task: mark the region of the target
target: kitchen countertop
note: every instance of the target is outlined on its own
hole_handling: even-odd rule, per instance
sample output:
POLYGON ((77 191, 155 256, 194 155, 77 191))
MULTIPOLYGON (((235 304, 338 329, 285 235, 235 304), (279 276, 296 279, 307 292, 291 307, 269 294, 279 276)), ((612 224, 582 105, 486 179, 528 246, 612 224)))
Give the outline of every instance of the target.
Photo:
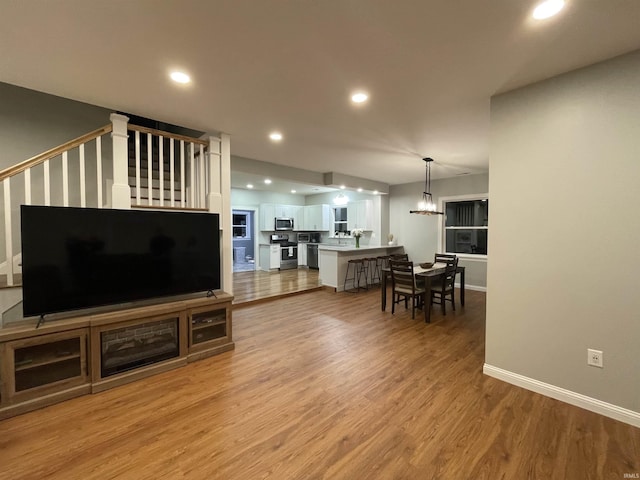
POLYGON ((357 248, 353 245, 340 245, 342 246, 335 245, 323 244, 319 244, 319 250, 333 251, 338 252, 357 252, 369 250, 394 249, 403 247, 400 245, 395 245, 391 246, 387 245, 371 246, 362 246, 357 248))

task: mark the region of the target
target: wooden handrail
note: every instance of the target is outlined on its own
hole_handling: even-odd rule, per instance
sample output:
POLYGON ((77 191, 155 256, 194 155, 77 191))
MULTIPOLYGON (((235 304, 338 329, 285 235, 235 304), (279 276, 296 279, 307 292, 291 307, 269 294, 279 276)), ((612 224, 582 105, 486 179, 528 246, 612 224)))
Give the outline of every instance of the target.
POLYGON ((130 130, 137 131, 157 136, 162 136, 165 138, 172 138, 176 140, 182 140, 193 143, 208 146, 209 144, 208 140, 204 140, 191 137, 183 135, 167 132, 146 127, 129 124, 127 127, 129 131, 130 130))
POLYGON ((18 174, 43 162, 85 143, 112 131, 112 125, 109 124, 105 126, 58 146, 44 152, 24 161, 0 171, 0 181, 18 174))

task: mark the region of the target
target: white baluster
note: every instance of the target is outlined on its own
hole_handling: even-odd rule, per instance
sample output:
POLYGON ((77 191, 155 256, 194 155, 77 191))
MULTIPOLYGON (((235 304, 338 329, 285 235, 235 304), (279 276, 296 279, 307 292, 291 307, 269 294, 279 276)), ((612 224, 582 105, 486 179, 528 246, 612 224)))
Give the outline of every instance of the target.
POLYGON ((14 283, 13 260, 12 231, 11 208, 10 177, 3 180, 4 194, 4 209, 5 231, 5 241, 6 263, 7 267, 6 271, 7 279, 7 285, 11 287, 14 283))
POLYGON ((44 171, 43 179, 44 183, 44 200, 45 206, 51 206, 50 183, 50 171, 49 160, 46 160, 43 165, 44 171))
POLYGON ((181 140, 180 143, 181 156, 180 160, 181 162, 180 166, 181 174, 181 186, 180 190, 181 194, 181 207, 185 207, 186 200, 185 185, 185 154, 184 156, 185 149, 184 140, 181 140))
POLYGON ((141 167, 140 152, 141 147, 140 144, 140 132, 136 130, 135 135, 135 156, 136 180, 135 188, 136 194, 136 204, 139 205, 141 204, 141 199, 140 186, 141 182, 140 167, 141 167))
POLYGON ((147 189, 148 193, 148 204, 153 206, 152 178, 153 180, 152 159, 152 135, 149 133, 147 133, 147 154, 148 158, 147 163, 148 172, 147 177, 148 181, 148 185, 147 189))
POLYGON ((25 205, 31 205, 32 201, 31 192, 31 169, 29 168, 25 170, 24 174, 24 178, 25 200, 25 205))
POLYGON ((205 196, 206 192, 205 185, 205 168, 204 147, 201 143, 199 146, 199 168, 200 166, 199 175, 199 207, 204 208, 206 200, 205 196))
POLYGON ((102 189, 102 156, 101 137, 96 137, 96 158, 97 164, 96 168, 97 188, 97 204, 98 208, 102 208, 103 204, 102 199, 103 194, 102 189))
POLYGON ((84 208, 86 207, 86 189, 85 166, 85 155, 84 144, 79 145, 79 165, 80 185, 81 207, 84 208))
POLYGON ((164 205, 164 178, 163 163, 164 165, 163 157, 164 153, 163 144, 164 141, 163 136, 159 136, 159 205, 162 206, 164 205))
POLYGON ((63 206, 68 207, 69 205, 69 195, 68 172, 68 154, 66 151, 62 153, 62 182, 63 182, 62 186, 63 190, 63 206))
POLYGON ((175 206, 175 188, 174 183, 175 179, 174 166, 174 139, 170 137, 170 206, 173 207, 175 206))
POLYGON ((195 164, 194 166, 195 160, 195 151, 194 144, 190 141, 190 207, 193 208, 196 206, 195 203, 195 164))

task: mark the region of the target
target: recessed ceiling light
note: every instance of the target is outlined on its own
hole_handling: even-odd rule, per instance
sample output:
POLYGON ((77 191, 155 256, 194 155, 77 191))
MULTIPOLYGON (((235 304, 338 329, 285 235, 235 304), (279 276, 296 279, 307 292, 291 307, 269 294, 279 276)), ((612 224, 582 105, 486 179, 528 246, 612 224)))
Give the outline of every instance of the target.
POLYGON ((268 185, 272 183, 272 180, 267 178, 267 179, 264 180, 264 183, 268 185))
POLYGON ((374 190, 373 193, 374 195, 378 195, 379 192, 376 190, 374 190))
POLYGON ((360 194, 363 190, 362 188, 358 188, 357 190, 360 194))
POLYGON ((296 192, 295 188, 294 190, 293 188, 291 191, 292 194, 295 194, 296 192))
POLYGON ((251 189, 252 189, 254 188, 253 184, 248 184, 247 183, 246 188, 251 189))
POLYGON ((351 97, 352 102, 357 103, 362 103, 367 101, 368 100, 368 96, 369 95, 364 92, 355 92, 351 97))
POLYGON ((279 132, 273 132, 269 134, 269 138, 273 141, 278 142, 282 140, 283 139, 283 135, 279 132))
POLYGON ((544 19, 549 18, 555 15, 561 11, 565 4, 564 0, 547 0, 537 5, 532 14, 535 19, 544 19))
POLYGON ((190 83, 191 79, 189 75, 183 72, 178 71, 174 71, 170 73, 170 78, 174 81, 178 83, 185 84, 190 83))
POLYGON ((341 185, 340 188, 340 189, 344 189, 343 190, 347 187, 345 185, 341 185))

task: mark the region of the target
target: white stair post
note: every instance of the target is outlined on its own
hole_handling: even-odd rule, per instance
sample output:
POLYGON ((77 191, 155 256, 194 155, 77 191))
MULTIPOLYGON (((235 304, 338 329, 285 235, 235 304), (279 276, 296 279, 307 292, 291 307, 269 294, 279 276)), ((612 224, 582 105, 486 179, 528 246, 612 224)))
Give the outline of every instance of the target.
MULTIPOLYGON (((227 134, 220 134, 220 170, 219 189, 221 197, 220 220, 222 235, 221 243, 222 247, 222 273, 223 271, 222 286, 223 290, 228 293, 233 294, 233 281, 232 238, 232 225, 230 163, 230 136, 227 134)), ((212 182, 211 189, 215 188, 212 182)))
POLYGON ((121 209, 131 209, 131 190, 128 181, 128 142, 127 125, 130 118, 116 113, 109 115, 113 126, 112 136, 113 150, 113 184, 111 188, 112 192, 112 208, 121 209))
POLYGON ((210 136, 209 139, 208 158, 209 166, 208 170, 209 176, 209 190, 207 193, 207 208, 210 213, 221 213, 222 200, 220 176, 221 168, 221 146, 222 140, 219 138, 210 136))

